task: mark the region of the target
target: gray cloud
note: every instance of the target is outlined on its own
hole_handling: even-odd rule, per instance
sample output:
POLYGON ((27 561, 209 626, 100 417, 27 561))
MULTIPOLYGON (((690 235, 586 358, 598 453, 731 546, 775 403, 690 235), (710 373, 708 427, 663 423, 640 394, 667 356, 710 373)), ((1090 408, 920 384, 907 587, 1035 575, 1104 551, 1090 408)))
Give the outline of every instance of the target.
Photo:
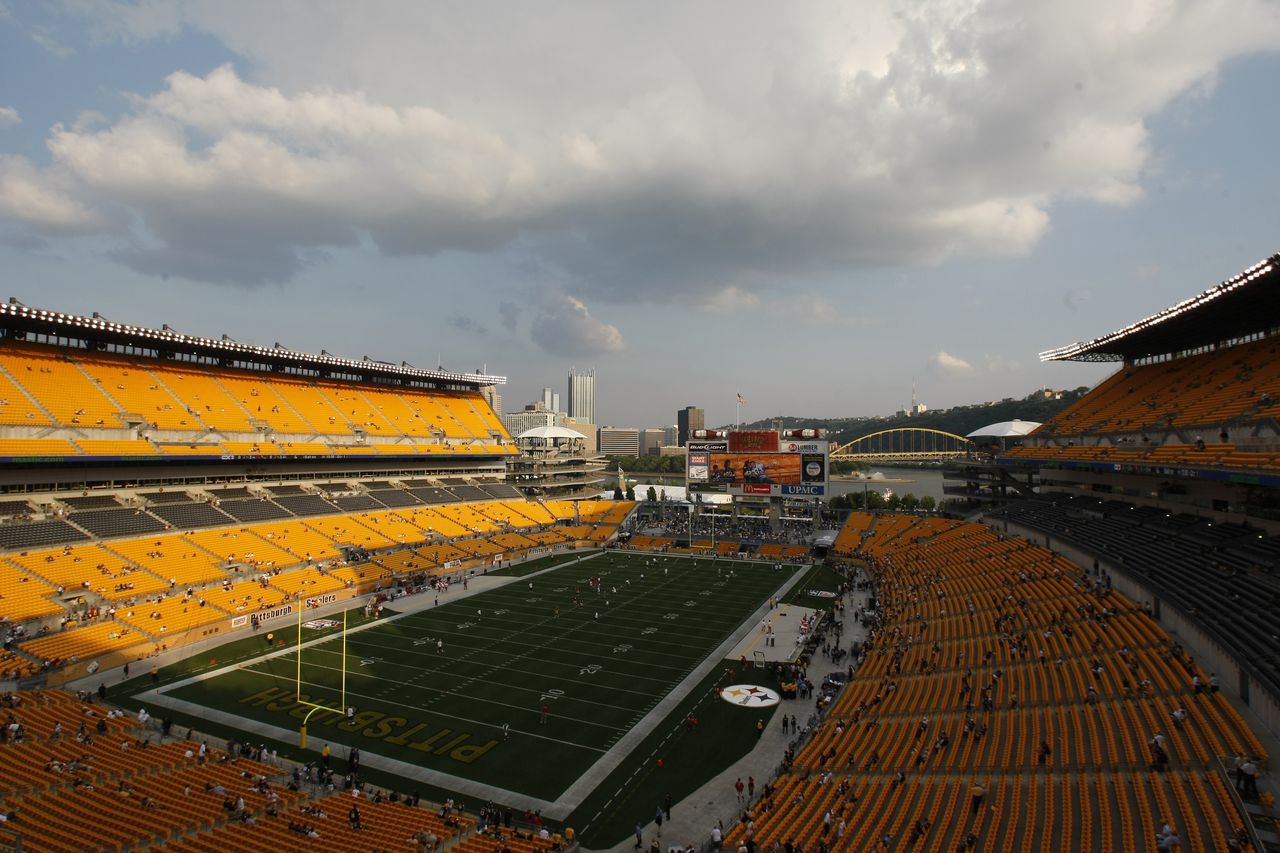
POLYGON ((594 317, 582 301, 559 290, 551 289, 540 294, 536 308, 537 312, 530 329, 531 339, 549 354, 571 358, 593 356, 624 350, 625 343, 622 333, 614 326, 603 322, 594 317))
POLYGON ((514 333, 516 330, 518 319, 521 313, 521 308, 514 303, 507 301, 501 301, 498 306, 498 311, 500 318, 501 325, 509 332, 514 333))
POLYGON ((449 323, 453 328, 466 332, 480 335, 487 334, 487 329, 484 325, 474 318, 465 315, 455 314, 450 318, 449 323))
POLYGON ((110 208, 138 225, 112 256, 140 271, 252 285, 296 277, 309 250, 370 240, 386 254, 484 253, 516 245, 557 281, 589 300, 672 300, 703 306, 724 292, 758 293, 807 274, 843 268, 1025 253, 1044 235, 1055 200, 1131 204, 1150 156, 1145 120, 1237 56, 1272 47, 1280 37, 1280 24, 1266 0, 1206 0, 1173 8, 1084 0, 1067 8, 1012 2, 936 2, 904 14, 890 3, 730 7, 654 3, 639 9, 558 4, 505 10, 498 24, 484 5, 441 8, 381 3, 375 13, 340 2, 178 4, 157 18, 111 0, 86 0, 76 6, 106 37, 132 41, 171 36, 185 27, 212 34, 245 59, 253 80, 226 66, 201 77, 178 71, 112 123, 55 127, 48 138, 53 162, 42 172, 15 160, 0 191, 0 212, 40 233, 110 208))

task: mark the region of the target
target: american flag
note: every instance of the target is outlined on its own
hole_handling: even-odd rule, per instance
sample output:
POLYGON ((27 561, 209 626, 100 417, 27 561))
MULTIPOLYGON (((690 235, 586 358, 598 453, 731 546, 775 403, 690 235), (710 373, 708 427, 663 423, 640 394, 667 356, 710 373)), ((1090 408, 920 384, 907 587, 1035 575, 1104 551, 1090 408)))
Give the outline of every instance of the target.
POLYGON ((737 398, 737 405, 747 405, 747 400, 738 392, 736 396, 737 398))

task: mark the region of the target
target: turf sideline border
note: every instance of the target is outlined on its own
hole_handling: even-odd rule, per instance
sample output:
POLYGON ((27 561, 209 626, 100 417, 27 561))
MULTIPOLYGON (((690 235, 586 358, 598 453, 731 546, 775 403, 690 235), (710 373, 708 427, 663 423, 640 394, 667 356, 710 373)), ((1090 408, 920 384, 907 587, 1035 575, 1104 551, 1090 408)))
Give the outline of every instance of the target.
MULTIPOLYGON (((757 625, 770 608, 767 600, 696 667, 670 690, 647 714, 553 801, 547 800, 369 752, 362 752, 361 764, 381 771, 455 792, 477 800, 501 802, 516 808, 537 810, 553 820, 563 820, 571 814, 689 694, 695 686, 708 676, 757 625)), ((333 639, 327 635, 275 652, 198 674, 183 680, 134 694, 134 700, 204 718, 229 727, 286 743, 296 741, 297 731, 268 724, 188 701, 164 695, 161 691, 189 686, 240 669, 247 664, 284 656, 333 639)), ((503 576, 504 583, 496 583, 484 590, 470 590, 455 601, 554 571, 572 563, 563 563, 526 576, 503 576)), ((770 597, 776 600, 785 596, 813 566, 807 565, 792 565, 793 572, 770 597)), ((349 629, 348 634, 372 628, 420 612, 415 610, 400 613, 349 629)), ((607 552, 598 551, 572 562, 597 558, 607 552)), ((309 748, 309 752, 319 753, 321 749, 309 748)))

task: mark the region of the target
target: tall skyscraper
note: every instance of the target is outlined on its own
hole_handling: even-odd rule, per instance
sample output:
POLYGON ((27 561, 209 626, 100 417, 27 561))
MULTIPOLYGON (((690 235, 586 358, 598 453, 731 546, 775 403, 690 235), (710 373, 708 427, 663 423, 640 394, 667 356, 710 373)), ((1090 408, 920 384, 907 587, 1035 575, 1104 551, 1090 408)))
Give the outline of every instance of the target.
POLYGON ((693 406, 689 406, 677 411, 678 442, 681 447, 686 446, 692 431, 705 428, 705 414, 703 409, 693 406))
POLYGON ((502 396, 494 385, 484 386, 480 390, 481 394, 486 403, 500 416, 502 413, 502 396))
POLYGON ((560 412, 560 394, 545 386, 542 390, 542 403, 544 407, 553 412, 560 412))
POLYGON ((570 368, 568 375, 568 393, 567 397, 568 415, 579 422, 596 424, 596 388, 594 368, 585 372, 579 372, 574 368, 570 368))

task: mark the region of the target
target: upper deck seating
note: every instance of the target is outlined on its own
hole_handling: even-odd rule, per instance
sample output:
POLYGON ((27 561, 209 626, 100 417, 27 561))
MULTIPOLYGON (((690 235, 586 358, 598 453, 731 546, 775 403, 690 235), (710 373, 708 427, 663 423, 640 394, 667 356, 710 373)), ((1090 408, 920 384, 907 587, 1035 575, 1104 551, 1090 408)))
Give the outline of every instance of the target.
MULTIPOLYGON (((0 444, 11 455, 53 456, 260 455, 264 456, 439 452, 501 454, 512 452, 509 434, 479 393, 325 380, 5 340, 0 342, 0 426, 47 426, 76 428, 74 444, 0 444), (157 441, 120 438, 119 430, 159 429, 157 441), (280 437, 275 440, 246 440, 267 428, 280 437), (212 429, 226 438, 208 435, 212 429), (105 436, 95 430, 112 430, 105 436)), ((48 441, 0 437, 0 441, 48 441)))
POLYGON ((1221 349, 1148 365, 1126 366, 1033 432, 1036 437, 1129 433, 1174 427, 1186 430, 1205 428, 1216 434, 1218 427, 1239 418, 1258 420, 1280 414, 1280 342, 1271 337, 1221 349))

